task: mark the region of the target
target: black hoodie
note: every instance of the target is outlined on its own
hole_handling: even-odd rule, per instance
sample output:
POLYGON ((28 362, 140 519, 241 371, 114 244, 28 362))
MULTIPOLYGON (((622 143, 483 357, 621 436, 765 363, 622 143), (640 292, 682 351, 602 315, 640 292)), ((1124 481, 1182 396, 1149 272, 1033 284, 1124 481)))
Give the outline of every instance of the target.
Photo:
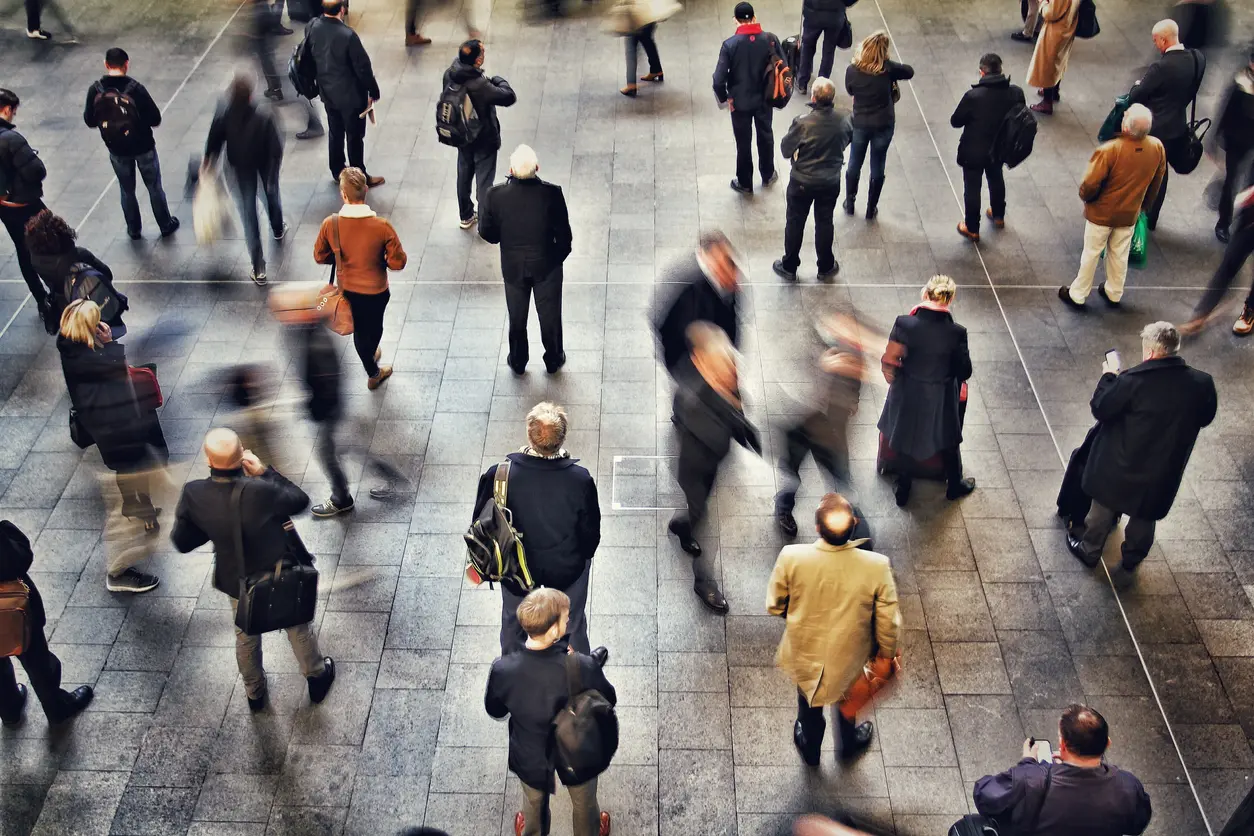
POLYGON ((1026 103, 1022 89, 1010 83, 1009 78, 1001 73, 984 76, 964 94, 951 118, 952 127, 964 130, 958 144, 957 163, 964 167, 983 167, 989 163, 990 154, 1003 120, 1013 105, 1026 103))
POLYGON ((498 76, 487 78, 479 67, 467 65, 456 58, 444 75, 443 82, 444 88, 453 83, 465 85, 473 105, 482 123, 482 128, 477 138, 466 149, 473 152, 485 152, 498 150, 501 146, 500 127, 496 112, 496 106, 508 107, 513 105, 518 98, 506 80, 498 76))

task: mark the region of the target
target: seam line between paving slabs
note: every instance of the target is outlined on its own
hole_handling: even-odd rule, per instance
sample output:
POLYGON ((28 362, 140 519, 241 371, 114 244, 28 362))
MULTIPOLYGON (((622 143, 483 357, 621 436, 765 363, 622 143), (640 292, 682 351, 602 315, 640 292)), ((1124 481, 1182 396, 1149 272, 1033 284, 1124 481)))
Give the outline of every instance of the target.
MULTIPOLYGON (((1158 691, 1144 658, 1141 648, 1105 562, 1101 561, 1101 565, 1130 638, 1180 763, 1207 832, 1210 836, 1214 834, 1173 730, 1159 697, 1158 691)), ((1004 321, 1009 335, 1060 461, 1065 468, 1067 460, 1061 449, 1001 300, 998 291, 985 262, 978 242, 971 242, 1004 321)), ((916 90, 912 84, 906 82, 937 155, 951 192, 960 209, 963 205, 963 201, 957 190, 916 90)), ((899 59, 905 60, 892 33, 879 0, 873 1, 899 59)))
MULTIPOLYGON (((163 116, 181 93, 207 57, 222 38, 247 1, 242 0, 205 49, 193 63, 187 74, 161 109, 163 116)), ((104 198, 117 182, 116 174, 109 181, 75 228, 81 228, 89 219, 104 198)), ((0 339, 4 336, 25 306, 26 302, 32 298, 28 292, 0 331, 0 339)), ((19 280, 13 279, 8 281, 15 282, 19 280)))

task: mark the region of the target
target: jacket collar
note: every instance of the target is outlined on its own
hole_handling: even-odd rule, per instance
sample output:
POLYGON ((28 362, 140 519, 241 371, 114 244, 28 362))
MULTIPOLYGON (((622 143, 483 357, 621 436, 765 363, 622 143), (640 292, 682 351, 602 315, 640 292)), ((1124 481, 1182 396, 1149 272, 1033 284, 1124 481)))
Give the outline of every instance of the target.
POLYGON ((1180 367, 1186 366, 1184 359, 1177 355, 1166 357, 1153 359, 1145 361, 1125 371, 1124 374, 1132 374, 1153 371, 1165 368, 1180 367))
POLYGON ((338 214, 343 218, 367 218, 376 216, 376 212, 365 204, 344 204, 338 214))
POLYGON ((1010 84, 1009 76, 999 73, 982 76, 976 84, 970 85, 974 88, 982 87, 997 87, 1008 88, 1010 84))
POLYGON ((241 466, 240 468, 228 469, 211 468, 210 471, 211 478, 221 480, 232 480, 241 478, 245 475, 241 466))
POLYGON ((812 101, 807 103, 807 106, 816 112, 827 111, 834 110, 834 102, 818 102, 812 101))
POLYGON ((12 130, 15 128, 14 123, 9 122, 1 118, 0 119, 0 129, 12 130))
POLYGON ((762 29, 760 23, 748 23, 739 25, 736 30, 736 35, 745 35, 762 34, 762 29))
POLYGON ((568 468, 577 463, 578 459, 570 457, 555 459, 548 459, 530 455, 520 452, 507 454, 506 459, 512 463, 524 467, 543 470, 558 470, 568 468))
POLYGON ((858 549, 867 542, 867 538, 856 539, 852 539, 843 545, 838 546, 830 544, 821 538, 818 538, 813 545, 821 551, 834 552, 832 553, 858 549))

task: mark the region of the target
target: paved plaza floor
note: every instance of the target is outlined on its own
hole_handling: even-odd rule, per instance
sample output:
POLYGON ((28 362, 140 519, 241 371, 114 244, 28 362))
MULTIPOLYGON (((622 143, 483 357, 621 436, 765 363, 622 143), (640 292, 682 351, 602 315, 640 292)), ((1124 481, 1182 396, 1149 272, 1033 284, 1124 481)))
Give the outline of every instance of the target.
MULTIPOLYGON (((856 37, 886 26, 917 77, 903 87, 879 219, 836 217, 840 282, 816 286, 808 236, 800 286, 782 286, 769 267, 781 253, 785 180, 747 199, 731 192, 732 134, 708 87, 720 40, 732 31, 731 1, 695 0, 657 31, 667 81, 622 98, 623 48, 591 14, 530 26, 506 0, 493 8, 485 69, 510 79, 519 103, 501 114, 505 152, 524 141, 538 150, 542 176, 565 188, 575 236, 564 296, 568 366, 545 376, 534 325, 531 371, 516 379, 505 366, 505 308, 495 248, 457 227, 453 152, 435 143, 431 121, 441 76, 464 32, 456 6, 431 11, 428 48, 403 50, 400 0, 352 0, 352 20, 370 52, 384 95, 367 141, 368 169, 388 179, 369 201, 398 228, 410 265, 394 277, 382 349, 397 371, 383 389, 368 393, 348 340, 341 341, 355 424, 342 441, 391 459, 412 475, 416 492, 386 504, 370 500, 355 468, 356 512, 332 521, 297 520, 322 572, 319 638, 340 672, 328 701, 312 708, 282 637, 265 639, 273 706, 251 716, 236 669, 228 600, 209 585, 211 554, 174 555, 163 533, 151 564, 162 585, 137 598, 105 591, 99 454, 72 446, 58 352, 39 326, 7 241, 0 245, 0 513, 29 534, 66 682, 95 685, 96 702, 72 724, 52 732, 33 704, 22 727, 0 731, 0 835, 19 834, 385 834, 423 822, 458 836, 509 835, 522 792, 506 767, 506 728, 483 713, 482 692, 497 645, 500 594, 462 581, 463 541, 479 472, 524 442, 523 414, 542 398, 567 404, 572 420, 567 448, 598 476, 604 520, 588 606, 592 642, 611 648, 608 677, 618 688, 622 746, 599 791, 619 836, 776 836, 799 811, 847 811, 882 833, 938 835, 971 807, 972 782, 1017 760, 1026 735, 1055 739, 1060 708, 1084 700, 1112 722, 1111 760, 1142 778, 1154 802, 1153 835, 1217 834, 1254 775, 1254 441, 1251 343, 1216 328, 1183 351, 1219 384, 1219 417, 1201 436, 1173 510, 1137 574, 1086 570, 1068 554, 1053 505, 1065 458, 1092 423, 1087 404, 1106 348, 1139 357, 1138 329, 1154 319, 1184 320, 1221 255, 1202 196, 1213 164, 1172 183, 1146 269, 1133 271, 1121 311, 1064 309, 1055 292, 1075 274, 1084 226, 1076 188, 1109 104, 1153 57, 1149 31, 1166 0, 1101 0, 1101 38, 1076 44, 1056 115, 1043 118, 1032 159, 1008 174, 1008 224, 973 246, 956 235, 961 180, 949 116, 987 50, 999 51, 1016 83, 1025 78, 1030 49, 1007 39, 1019 16, 1007 0, 863 0, 850 12, 856 37), (665 531, 672 506, 670 392, 645 317, 653 292, 706 228, 722 228, 746 255, 744 387, 752 418, 775 427, 797 408, 787 393, 806 375, 807 318, 820 302, 847 305, 883 328, 913 303, 927 276, 947 272, 960 284, 955 315, 969 330, 974 371, 962 455, 980 490, 957 504, 924 483, 900 511, 873 461, 883 381, 865 387, 853 445, 855 495, 896 572, 906 632, 902 681, 874 706, 875 745, 852 765, 807 770, 791 745, 795 692, 771 663, 783 623, 764 612, 765 585, 781 540, 770 515, 779 440, 773 433, 762 460, 739 450, 723 469, 705 542, 732 607, 726 619, 705 612, 692 592, 688 561, 665 531)), ((78 47, 28 43, 16 12, 0 32, 0 83, 22 96, 19 126, 48 165, 47 201, 109 265, 130 301, 130 362, 155 362, 167 397, 161 419, 173 454, 163 522, 170 523, 178 484, 206 472, 200 442, 209 427, 238 421, 224 399, 220 368, 237 362, 288 363, 238 239, 198 248, 181 188, 186 161, 202 147, 215 100, 239 62, 233 1, 75 0, 64 5, 84 29, 78 47), (145 241, 127 240, 102 143, 81 121, 84 93, 109 45, 123 45, 166 116, 156 135, 168 192, 185 229, 161 242, 149 215, 145 241)), ((288 135, 282 186, 291 240, 269 256, 274 281, 319 278, 310 254, 319 221, 338 207, 322 143, 293 139, 304 119, 295 105, 281 108, 288 135)), ((318 501, 328 493, 308 422, 293 421, 281 466, 318 501)), ((1218 93, 1238 63, 1233 50, 1214 54, 1198 111, 1212 116, 1218 93)), ((762 0, 758 18, 783 37, 797 29, 798 0, 762 0)), ((801 526, 824 487, 813 469, 803 473, 801 526)), ((554 834, 569 834, 568 799, 555 801, 554 834)), ((803 107, 800 98, 775 118, 777 141, 803 107)))

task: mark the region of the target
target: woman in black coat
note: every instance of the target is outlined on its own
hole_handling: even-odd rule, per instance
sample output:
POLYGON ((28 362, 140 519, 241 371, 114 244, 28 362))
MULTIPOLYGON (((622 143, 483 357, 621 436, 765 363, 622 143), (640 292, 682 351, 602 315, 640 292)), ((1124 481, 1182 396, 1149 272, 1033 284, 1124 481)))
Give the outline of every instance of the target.
POLYGON ((889 449, 902 460, 895 492, 898 507, 908 503, 914 465, 939 454, 944 467, 948 499, 958 499, 975 490, 975 479, 963 478, 959 446, 962 440, 961 388, 972 373, 966 329, 955 323, 949 309, 957 289, 950 276, 935 275, 923 289, 922 302, 910 313, 896 318, 882 363, 889 390, 878 427, 889 449))
POLYGON ((121 315, 128 307, 127 297, 113 289, 111 270, 89 250, 76 244, 76 231, 62 218, 45 208, 27 223, 25 234, 33 265, 49 291, 48 315, 45 324, 49 334, 57 333, 61 314, 67 304, 65 285, 75 267, 85 267, 98 272, 118 302, 116 311, 104 321, 110 326, 113 340, 120 339, 127 331, 121 315))

